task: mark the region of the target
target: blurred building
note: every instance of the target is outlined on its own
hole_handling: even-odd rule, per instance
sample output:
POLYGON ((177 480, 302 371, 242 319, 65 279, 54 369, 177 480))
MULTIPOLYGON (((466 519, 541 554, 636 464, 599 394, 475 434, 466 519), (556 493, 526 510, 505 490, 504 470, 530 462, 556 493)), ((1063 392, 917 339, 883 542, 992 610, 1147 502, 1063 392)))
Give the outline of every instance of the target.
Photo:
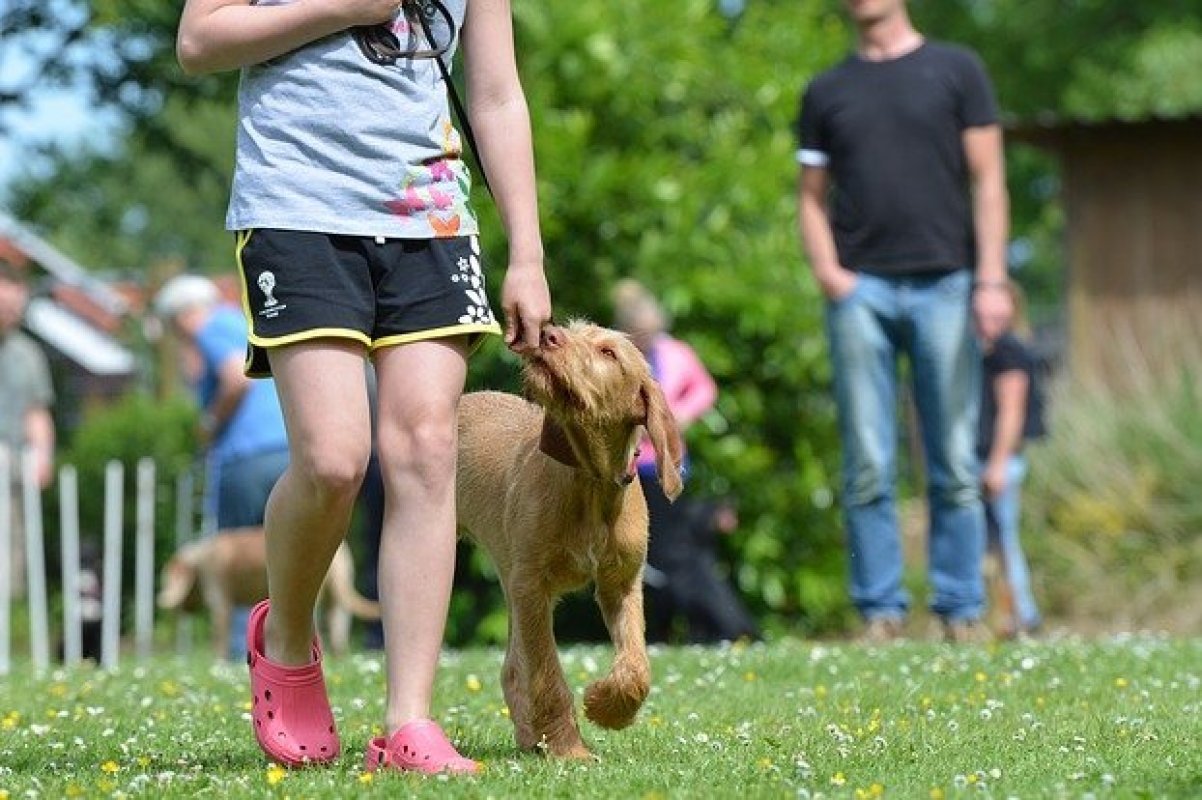
POLYGON ((13 261, 30 267, 31 297, 23 328, 43 346, 51 365, 57 397, 55 412, 58 425, 67 431, 75 428, 84 412, 93 405, 110 401, 129 389, 137 374, 137 360, 134 353, 117 338, 131 311, 131 298, 96 277, 10 216, 0 212, 0 254, 13 261))
POLYGON ((1177 375, 1183 365, 1202 359, 1202 115, 1094 120, 1047 117, 1008 127, 1008 140, 1029 143, 1056 155, 1061 164, 1062 200, 1066 215, 1068 341, 1066 366, 1075 377, 1098 379, 1117 388, 1150 375, 1177 375))

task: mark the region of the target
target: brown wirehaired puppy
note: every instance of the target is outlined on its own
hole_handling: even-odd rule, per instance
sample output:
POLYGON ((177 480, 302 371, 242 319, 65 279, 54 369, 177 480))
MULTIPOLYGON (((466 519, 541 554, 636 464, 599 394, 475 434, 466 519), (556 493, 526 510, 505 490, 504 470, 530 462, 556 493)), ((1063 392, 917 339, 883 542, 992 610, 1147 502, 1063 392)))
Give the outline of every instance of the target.
MULTIPOLYGON (((266 568, 266 538, 261 526, 223 530, 184 545, 172 555, 163 568, 157 603, 161 609, 193 613, 208 609, 212 624, 212 647, 219 658, 225 658, 233 610, 238 606, 250 606, 268 596, 266 568)), ((326 644, 332 653, 343 654, 349 649, 352 616, 370 620, 380 618, 379 604, 360 595, 354 586, 354 563, 348 546, 344 541, 338 548, 321 589, 320 597, 328 629, 326 644)))
POLYGON ((501 681, 519 748, 544 750, 550 755, 581 758, 591 755, 581 739, 570 691, 560 664, 553 629, 553 607, 559 596, 594 582, 596 599, 616 650, 610 674, 588 686, 583 700, 586 717, 604 728, 619 729, 632 723, 650 688, 650 671, 645 647, 642 584, 648 533, 647 506, 633 468, 640 431, 645 426, 656 450, 658 471, 665 493, 674 499, 681 491, 679 431, 643 356, 624 334, 578 320, 565 327, 547 327, 539 350, 524 359, 525 390, 538 406, 514 395, 495 392, 466 393, 459 409, 458 513, 460 525, 489 552, 499 575, 509 610, 509 636, 501 681))

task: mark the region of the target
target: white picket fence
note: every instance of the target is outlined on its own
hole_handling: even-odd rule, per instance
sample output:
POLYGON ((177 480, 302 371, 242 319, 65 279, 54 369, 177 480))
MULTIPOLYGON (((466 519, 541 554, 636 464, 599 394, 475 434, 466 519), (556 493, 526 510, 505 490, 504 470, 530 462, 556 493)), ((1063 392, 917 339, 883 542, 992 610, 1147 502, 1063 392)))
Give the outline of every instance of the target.
MULTIPOLYGON (((16 464, 8 451, 0 447, 0 675, 8 674, 12 666, 12 545, 14 509, 10 491, 4 489, 19 483, 25 544, 25 570, 29 620, 29 655, 33 668, 41 673, 51 665, 51 639, 44 541, 42 493, 37 484, 34 458, 27 451, 16 464)), ((107 462, 104 477, 104 506, 101 647, 100 667, 111 670, 118 668, 121 644, 122 566, 124 562, 124 464, 115 460, 107 462)), ((155 462, 145 457, 136 464, 134 539, 135 569, 133 651, 137 657, 148 657, 152 652, 155 606, 155 462)), ((82 620, 80 598, 80 571, 79 485, 75 466, 65 465, 58 470, 63 604, 62 635, 64 665, 77 665, 82 659, 82 620)), ((186 472, 176 484, 176 539, 180 544, 192 537, 192 476, 186 472)), ((177 647, 186 647, 190 639, 190 629, 181 626, 177 647)))

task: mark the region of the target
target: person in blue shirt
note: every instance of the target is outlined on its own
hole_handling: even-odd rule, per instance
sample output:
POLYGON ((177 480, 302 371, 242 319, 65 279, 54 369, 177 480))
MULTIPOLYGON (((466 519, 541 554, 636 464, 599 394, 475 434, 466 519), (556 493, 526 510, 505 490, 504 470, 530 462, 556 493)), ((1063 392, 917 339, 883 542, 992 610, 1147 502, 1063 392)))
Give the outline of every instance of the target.
MULTIPOLYGON (((195 348, 200 366, 193 385, 201 409, 200 440, 206 452, 205 518, 217 531, 263 524, 268 495, 289 462, 286 432, 274 380, 250 380, 243 372, 247 348, 247 324, 241 310, 223 301, 216 284, 201 275, 182 274, 168 280, 155 297, 154 310, 186 344, 195 348)), ((245 631, 249 608, 239 608, 235 614, 228 650, 231 661, 245 658, 245 631)))

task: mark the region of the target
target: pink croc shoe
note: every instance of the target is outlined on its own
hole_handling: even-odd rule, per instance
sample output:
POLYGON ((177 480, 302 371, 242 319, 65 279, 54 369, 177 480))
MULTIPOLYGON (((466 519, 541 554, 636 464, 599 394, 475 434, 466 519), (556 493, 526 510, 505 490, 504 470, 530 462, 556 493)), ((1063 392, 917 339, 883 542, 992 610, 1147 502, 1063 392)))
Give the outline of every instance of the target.
POLYGON ((340 747, 324 681, 321 663, 322 655, 319 641, 315 638, 312 647, 314 662, 300 667, 292 667, 274 663, 264 656, 263 629, 270 602, 265 599, 252 609, 247 626, 247 656, 251 679, 252 703, 251 715, 256 739, 262 750, 273 760, 290 767, 332 762, 339 755, 340 747))
POLYGON ((375 737, 368 744, 365 760, 365 768, 367 772, 388 768, 420 772, 426 774, 450 773, 455 774, 475 774, 481 770, 478 763, 459 754, 437 723, 430 720, 416 720, 403 726, 389 738, 375 737))

